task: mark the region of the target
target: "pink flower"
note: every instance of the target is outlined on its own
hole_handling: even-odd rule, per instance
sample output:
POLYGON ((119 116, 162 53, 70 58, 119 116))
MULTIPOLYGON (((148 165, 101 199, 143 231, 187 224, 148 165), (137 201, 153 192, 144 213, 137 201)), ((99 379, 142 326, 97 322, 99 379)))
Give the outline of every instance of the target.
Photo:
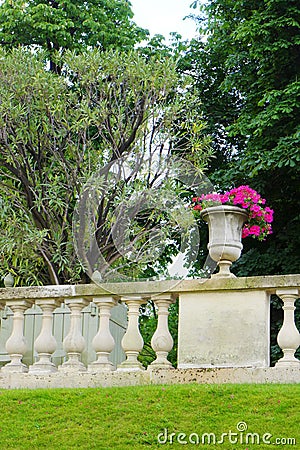
POLYGON ((248 228, 246 227, 245 226, 242 230, 242 238, 244 238, 248 237, 250 233, 248 228))
POLYGON ((259 236, 260 234, 261 229, 260 228, 258 225, 252 225, 249 229, 249 234, 252 234, 256 236, 259 236))
POLYGON ((244 209, 248 214, 248 220, 242 231, 242 238, 251 236, 260 240, 264 240, 268 234, 272 233, 271 223, 273 222, 273 210, 268 207, 264 207, 266 200, 261 197, 255 190, 246 185, 244 185, 231 189, 223 194, 215 193, 202 194, 200 197, 194 197, 192 200, 195 205, 192 205, 193 209, 200 211, 207 207, 221 205, 221 204, 237 206, 244 209))
POLYGON ((271 223, 273 220, 273 210, 268 207, 266 207, 265 210, 264 219, 267 223, 271 223))
POLYGON ((268 213, 273 214, 274 211, 268 207, 265 207, 265 211, 268 213))
POLYGON ((222 204, 224 204, 228 202, 229 200, 229 193, 224 193, 226 194, 220 195, 220 200, 222 204))
POLYGON ((261 211, 261 207, 259 205, 255 204, 250 206, 250 211, 256 212, 260 212, 261 211))

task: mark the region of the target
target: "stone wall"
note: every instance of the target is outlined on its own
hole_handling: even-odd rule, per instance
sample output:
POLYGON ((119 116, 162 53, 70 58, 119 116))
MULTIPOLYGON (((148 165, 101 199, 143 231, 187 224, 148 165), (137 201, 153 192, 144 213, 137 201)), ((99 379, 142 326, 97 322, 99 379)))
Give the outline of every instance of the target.
POLYGON ((0 309, 9 306, 13 314, 13 324, 10 337, 6 340, 7 362, 0 370, 0 388, 23 387, 78 387, 180 382, 300 382, 300 362, 294 355, 300 343, 300 336, 294 321, 295 300, 299 297, 300 275, 237 278, 233 277, 213 277, 209 279, 175 280, 97 285, 54 286, 0 289, 0 309), (156 304, 159 324, 150 342, 157 358, 144 370, 138 359, 143 343, 138 324, 139 306, 150 300, 156 304), (283 301, 284 321, 278 336, 278 341, 284 355, 274 368, 269 368, 270 336, 270 294, 278 294, 283 301), (121 344, 125 359, 119 364, 113 364, 110 357, 116 343, 110 329, 111 312, 118 302, 126 306, 127 316, 127 328, 121 344), (28 351, 24 334, 24 315, 34 304, 42 309, 41 331, 34 341, 35 362, 28 367, 24 358, 28 351), (53 334, 53 315, 62 303, 70 309, 70 323, 63 342, 65 361, 57 367, 53 357, 58 344, 53 334), (173 344, 168 327, 168 307, 179 298, 178 368, 174 370, 167 358, 173 344), (86 337, 82 336, 83 310, 92 303, 97 305, 99 317, 98 328, 86 337), (84 355, 86 344, 91 345, 94 352, 94 361, 85 362, 84 355))

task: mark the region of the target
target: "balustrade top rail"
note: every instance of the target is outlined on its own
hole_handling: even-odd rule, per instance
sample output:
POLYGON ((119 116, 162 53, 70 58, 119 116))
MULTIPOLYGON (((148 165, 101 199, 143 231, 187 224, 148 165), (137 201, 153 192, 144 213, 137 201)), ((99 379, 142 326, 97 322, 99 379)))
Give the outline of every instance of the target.
POLYGON ((89 284, 67 285, 54 285, 27 287, 18 287, 0 288, 0 302, 11 300, 57 298, 63 300, 67 298, 78 297, 89 298, 106 295, 127 296, 141 295, 147 298, 163 293, 178 294, 182 292, 218 290, 246 290, 257 289, 266 291, 271 294, 276 293, 276 290, 282 288, 300 288, 300 274, 295 274, 291 275, 285 275, 223 278, 224 277, 213 277, 209 279, 197 279, 150 281, 124 282, 117 283, 89 284))

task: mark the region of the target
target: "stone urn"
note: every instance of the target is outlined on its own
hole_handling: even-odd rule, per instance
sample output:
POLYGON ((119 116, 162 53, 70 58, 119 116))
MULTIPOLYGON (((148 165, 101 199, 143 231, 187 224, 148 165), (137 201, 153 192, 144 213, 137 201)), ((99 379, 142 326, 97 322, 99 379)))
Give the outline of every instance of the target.
POLYGON ((222 205, 204 208, 200 214, 203 220, 208 223, 209 231, 209 239, 208 248, 210 256, 219 265, 219 272, 213 276, 216 277, 234 277, 235 275, 230 272, 230 268, 233 262, 237 260, 240 257, 243 246, 241 242, 242 236, 242 228, 248 217, 247 213, 244 209, 234 206, 222 205))

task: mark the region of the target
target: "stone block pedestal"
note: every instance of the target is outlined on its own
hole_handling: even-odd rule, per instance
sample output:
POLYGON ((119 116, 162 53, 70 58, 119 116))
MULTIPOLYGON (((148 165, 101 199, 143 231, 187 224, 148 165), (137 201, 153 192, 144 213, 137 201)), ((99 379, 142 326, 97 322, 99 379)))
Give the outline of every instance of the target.
POLYGON ((239 367, 269 367, 269 350, 270 340, 269 319, 270 312, 269 295, 263 290, 243 290, 239 291, 229 290, 205 290, 203 284, 201 289, 197 292, 181 292, 179 296, 179 316, 178 355, 178 368, 206 368, 239 367))

